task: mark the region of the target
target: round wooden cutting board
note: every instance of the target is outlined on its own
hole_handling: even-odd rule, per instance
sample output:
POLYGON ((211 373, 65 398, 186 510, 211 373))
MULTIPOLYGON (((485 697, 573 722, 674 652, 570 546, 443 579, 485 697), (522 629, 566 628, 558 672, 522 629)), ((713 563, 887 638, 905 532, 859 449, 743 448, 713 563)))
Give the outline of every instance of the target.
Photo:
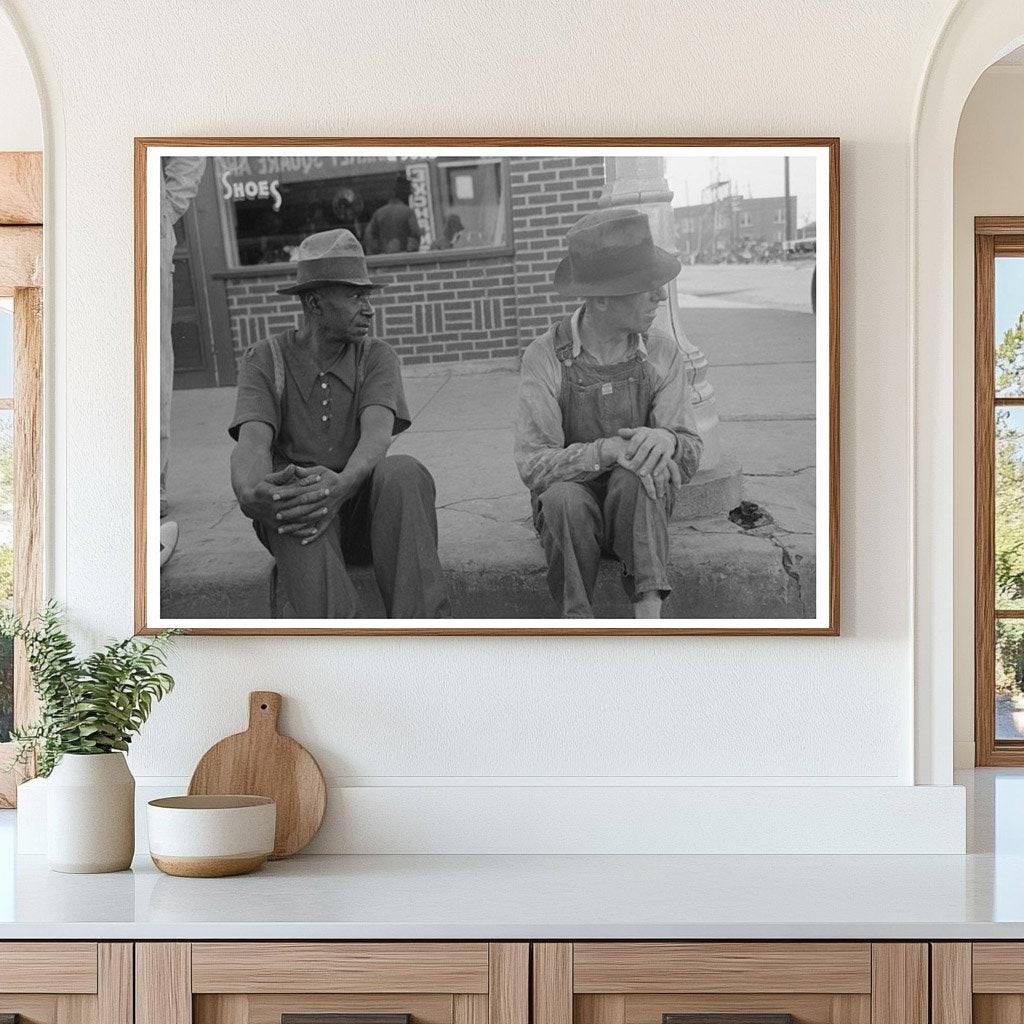
POLYGON ((215 744, 200 760, 192 776, 188 791, 190 795, 239 794, 269 797, 275 800, 277 807, 275 842, 272 859, 288 857, 303 849, 319 831, 325 811, 326 793, 324 779, 315 759, 296 741, 278 733, 278 721, 282 703, 282 695, 272 692, 251 692, 249 698, 249 723, 246 731, 229 736, 215 744))

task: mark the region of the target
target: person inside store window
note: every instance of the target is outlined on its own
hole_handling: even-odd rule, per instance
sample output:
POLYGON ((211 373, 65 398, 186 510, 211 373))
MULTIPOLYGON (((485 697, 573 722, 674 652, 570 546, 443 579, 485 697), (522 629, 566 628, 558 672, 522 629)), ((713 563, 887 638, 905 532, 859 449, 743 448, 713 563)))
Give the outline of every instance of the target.
POLYGON ((442 236, 434 241, 431 247, 434 250, 447 250, 458 247, 460 241, 460 237, 464 231, 464 225, 460 217, 456 214, 449 214, 445 219, 442 236))
POLYGON ((335 226, 349 230, 358 239, 361 234, 359 224, 363 210, 363 202, 359 194, 349 187, 345 186, 338 189, 332 200, 331 207, 334 216, 335 226))
POLYGON ((366 255, 393 254, 419 251, 422 232, 415 214, 408 204, 413 188, 405 174, 399 174, 396 179, 392 199, 374 212, 363 234, 363 247, 366 255))

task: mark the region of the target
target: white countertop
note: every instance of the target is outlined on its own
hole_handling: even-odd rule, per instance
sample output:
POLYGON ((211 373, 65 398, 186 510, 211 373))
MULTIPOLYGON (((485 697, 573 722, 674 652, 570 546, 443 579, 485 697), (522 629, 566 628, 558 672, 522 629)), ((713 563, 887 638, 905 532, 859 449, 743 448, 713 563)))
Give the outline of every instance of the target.
POLYGON ((13 812, 0 812, 0 939, 431 939, 1024 939, 1024 771, 969 773, 970 854, 956 856, 308 856, 270 864, 253 875, 230 879, 188 880, 161 875, 147 858, 138 857, 133 871, 107 875, 61 875, 49 871, 42 856, 15 857, 13 812))
POLYGON ((970 856, 828 857, 712 856, 399 856, 303 857, 271 864, 253 875, 231 879, 190 880, 167 877, 140 860, 132 872, 95 876, 58 875, 47 870, 43 857, 20 858, 9 880, 0 881, 0 938, 187 939, 621 939, 863 938, 896 939, 1024 938, 1024 856, 970 856))

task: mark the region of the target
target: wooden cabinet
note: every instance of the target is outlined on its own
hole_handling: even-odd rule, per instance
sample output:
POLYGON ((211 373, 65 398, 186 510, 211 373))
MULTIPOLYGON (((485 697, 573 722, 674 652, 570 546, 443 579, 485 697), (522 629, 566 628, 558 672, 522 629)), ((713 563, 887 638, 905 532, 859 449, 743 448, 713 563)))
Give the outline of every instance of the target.
POLYGON ((443 942, 352 943, 284 942, 206 942, 202 943, 139 943, 136 947, 136 1024, 281 1024, 282 1015, 364 1014, 410 1015, 410 1024, 529 1024, 529 947, 527 943, 443 942))
POLYGON ((739 1014, 731 1024, 1015 1024, 1024 1020, 1024 943, 946 943, 778 942, 258 942, 0 942, 0 1014, 20 1014, 22 1024, 311 1024, 328 1014, 355 1015, 330 1024, 699 1024, 684 1014, 739 1014))
POLYGON ((974 943, 935 943, 931 944, 932 962, 932 980, 931 995, 933 1024, 1008 1024, 1024 1020, 1024 942, 978 942, 974 943))
POLYGON ((22 1024, 132 1024, 133 947, 130 943, 60 942, 0 942, 0 1015, 17 1015, 22 1024))
POLYGON ((538 943, 533 946, 533 1024, 670 1024, 667 1014, 743 1014, 743 1024, 757 1024, 756 1016, 791 1014, 796 1024, 928 1024, 928 947, 924 943, 804 942, 693 942, 611 942, 603 943, 538 943))

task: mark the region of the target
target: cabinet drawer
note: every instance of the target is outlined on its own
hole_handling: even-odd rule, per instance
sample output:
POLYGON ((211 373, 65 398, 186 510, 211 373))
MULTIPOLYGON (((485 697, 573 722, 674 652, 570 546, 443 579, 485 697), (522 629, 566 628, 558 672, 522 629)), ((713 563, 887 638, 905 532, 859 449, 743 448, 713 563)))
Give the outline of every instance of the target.
POLYGON ((932 1019, 935 1024, 998 1024, 1024 1020, 1024 942, 979 942, 975 943, 932 943, 932 1019))
POLYGON ((657 993, 661 992, 766 993, 794 992, 817 993, 871 993, 871 946, 866 943, 579 943, 574 945, 573 985, 575 993, 657 993))
POLYGON ((928 949, 923 943, 805 942, 591 942, 583 943, 540 943, 533 945, 533 1024, 812 1024, 928 1024, 928 949), (683 1015, 683 1021, 672 1021, 672 1015, 683 1015), (700 1020, 714 1014, 715 1021, 700 1020))
POLYGON ((52 942, 0 942, 0 1018, 9 1015, 20 1017, 22 1024, 132 1024, 133 974, 132 946, 128 943, 52 942))
POLYGON ((489 952, 487 943, 291 943, 195 943, 192 947, 192 988, 195 993, 260 993, 283 992, 308 993, 487 993, 488 985, 489 952))
POLYGON ((98 967, 97 943, 81 942, 0 942, 0 993, 52 993, 93 994, 97 992, 98 967))
POLYGON ((327 1014, 407 1015, 409 1024, 529 1024, 529 945, 524 943, 443 942, 204 942, 200 943, 141 943, 136 946, 137 1024, 280 1024, 284 1015, 306 1016, 312 1021, 327 1014))

